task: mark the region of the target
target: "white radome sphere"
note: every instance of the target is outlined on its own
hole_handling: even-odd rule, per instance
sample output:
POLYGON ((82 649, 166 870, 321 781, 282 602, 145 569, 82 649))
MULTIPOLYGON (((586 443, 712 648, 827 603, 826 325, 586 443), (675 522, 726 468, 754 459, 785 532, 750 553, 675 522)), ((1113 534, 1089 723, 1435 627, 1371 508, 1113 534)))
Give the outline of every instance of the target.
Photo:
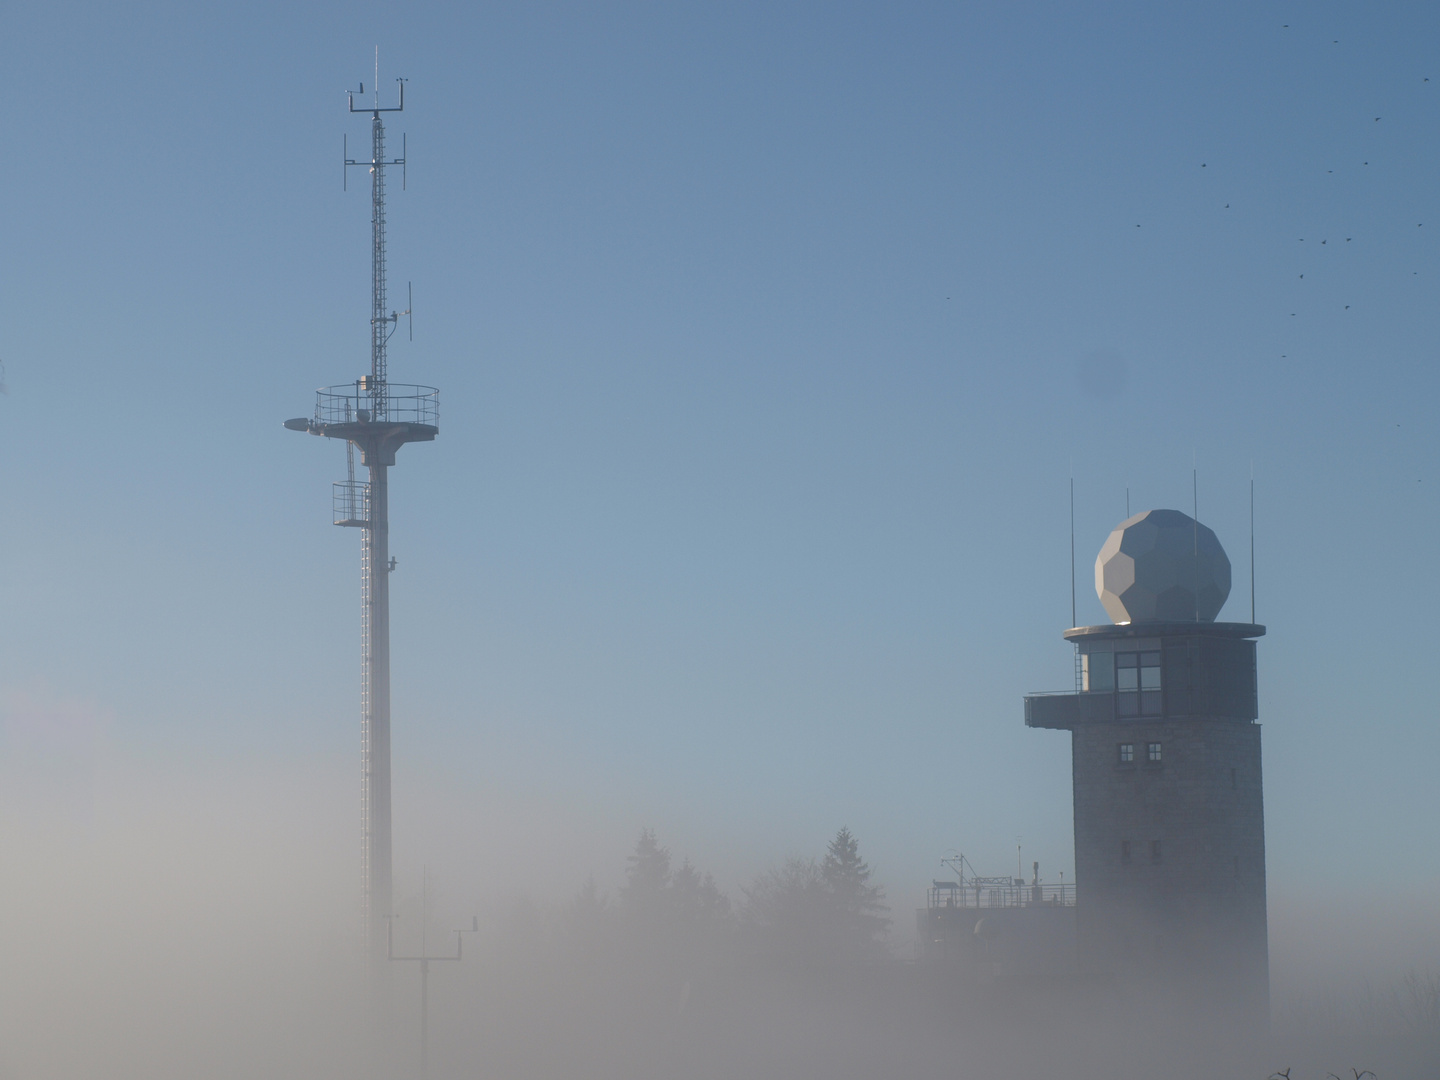
POLYGON ((1095 563, 1096 590, 1103 605, 1114 622, 1196 621, 1213 622, 1226 601, 1231 587, 1231 565, 1214 531, 1180 511, 1162 509, 1143 512, 1124 521, 1109 535, 1095 563))

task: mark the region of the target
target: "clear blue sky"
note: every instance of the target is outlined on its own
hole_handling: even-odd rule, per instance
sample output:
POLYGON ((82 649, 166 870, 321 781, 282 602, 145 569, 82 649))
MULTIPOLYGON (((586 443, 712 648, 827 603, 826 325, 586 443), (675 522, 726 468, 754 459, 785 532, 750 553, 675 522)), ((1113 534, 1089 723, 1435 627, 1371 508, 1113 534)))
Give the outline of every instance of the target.
POLYGON ((813 853, 848 823, 903 910, 953 847, 1000 873, 1018 836, 1049 878, 1070 865, 1068 741, 1022 727, 1022 694, 1070 685, 1067 479, 1075 474, 1080 622, 1106 621, 1090 585, 1094 554, 1126 506, 1190 508, 1192 460, 1198 463, 1200 514, 1230 551, 1237 585, 1221 618, 1248 619, 1248 481, 1256 473, 1261 687, 1272 891, 1309 889, 1319 878, 1440 884, 1436 819, 1437 365, 1440 205, 1440 13, 1430 4, 237 5, 55 4, 9 7, 0 52, 5 77, 5 199, 0 221, 0 553, 0 683, 12 771, 86 743, 150 776, 262 775, 283 765, 348 777, 358 762, 358 537, 329 525, 329 483, 344 476, 342 448, 281 429, 313 406, 313 389, 367 370, 368 203, 363 174, 341 191, 341 136, 363 146, 367 122, 344 112, 347 86, 406 75, 410 188, 390 200, 392 296, 415 282, 415 341, 391 349, 391 378, 442 387, 440 440, 404 450, 392 479, 397 864, 402 875, 483 856, 511 886, 569 890, 591 869, 609 884, 642 825, 733 887, 787 852, 813 853))

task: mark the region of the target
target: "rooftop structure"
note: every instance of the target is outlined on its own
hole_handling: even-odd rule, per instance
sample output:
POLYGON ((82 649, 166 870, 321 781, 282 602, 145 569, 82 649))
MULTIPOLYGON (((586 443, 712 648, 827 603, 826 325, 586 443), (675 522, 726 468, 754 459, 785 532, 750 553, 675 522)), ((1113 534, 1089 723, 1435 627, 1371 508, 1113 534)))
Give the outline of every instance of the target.
POLYGON ((983 980, 1044 975, 1050 977, 1073 974, 1075 946, 1075 884, 1042 883, 1038 863, 1034 863, 1031 880, 1021 877, 976 875, 962 854, 941 861, 955 874, 955 880, 934 880, 927 893, 927 907, 916 912, 917 936, 922 960, 958 965, 962 972, 983 980))

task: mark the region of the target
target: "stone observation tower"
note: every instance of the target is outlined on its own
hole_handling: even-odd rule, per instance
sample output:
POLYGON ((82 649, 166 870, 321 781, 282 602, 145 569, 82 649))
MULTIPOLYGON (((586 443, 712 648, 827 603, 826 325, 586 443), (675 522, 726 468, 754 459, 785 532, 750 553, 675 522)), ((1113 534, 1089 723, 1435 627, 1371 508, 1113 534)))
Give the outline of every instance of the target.
POLYGON ((1074 627, 1063 635, 1077 647, 1076 691, 1025 697, 1026 726, 1071 731, 1079 960, 1084 973, 1172 988, 1193 999, 1263 1015, 1268 1006, 1268 951, 1263 805, 1255 639, 1266 633, 1260 624, 1215 622, 1231 588, 1231 565, 1214 532, 1182 512, 1155 509, 1124 520, 1109 536, 1095 563, 1096 590, 1114 625, 1074 627))

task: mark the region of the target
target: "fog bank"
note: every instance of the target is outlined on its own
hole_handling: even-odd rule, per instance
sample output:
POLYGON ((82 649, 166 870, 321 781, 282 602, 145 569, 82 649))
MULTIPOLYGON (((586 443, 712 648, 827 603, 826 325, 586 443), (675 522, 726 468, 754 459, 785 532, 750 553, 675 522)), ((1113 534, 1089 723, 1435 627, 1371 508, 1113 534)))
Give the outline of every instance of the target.
MULTIPOLYGON (((1071 981, 978 983, 912 960, 903 938, 912 913, 895 906, 874 950, 842 948, 804 915, 821 875, 795 887, 799 917, 789 921, 757 902, 786 867, 758 859, 745 882, 706 882, 706 857, 654 823, 668 861, 644 901, 634 860, 617 859, 606 881, 588 880, 550 835, 563 813, 527 834, 523 806, 509 818, 511 859, 474 863, 482 842, 429 851, 429 882, 407 867, 397 877, 397 952, 418 950, 422 925, 432 954, 454 949, 453 929, 467 927, 463 962, 430 965, 431 1077, 918 1076, 1265 1076, 1278 1067, 1342 1072, 1352 1065, 1399 1077, 1436 1060, 1435 913, 1419 898, 1367 899, 1338 889, 1272 896, 1274 1021, 1271 1032, 1240 1033, 1124 988, 1071 981), (526 867, 534 860, 560 866, 540 889, 526 867)), ((418 971, 397 963, 378 1005, 358 959, 358 890, 352 778, 337 764, 160 769, 98 759, 81 813, 72 798, 38 799, 21 784, 7 788, 0 841, 6 871, 0 903, 0 1077, 418 1076, 418 971)), ((829 836, 795 838, 796 859, 821 871, 829 836)), ((634 854, 637 836, 616 834, 611 847, 634 854)))

